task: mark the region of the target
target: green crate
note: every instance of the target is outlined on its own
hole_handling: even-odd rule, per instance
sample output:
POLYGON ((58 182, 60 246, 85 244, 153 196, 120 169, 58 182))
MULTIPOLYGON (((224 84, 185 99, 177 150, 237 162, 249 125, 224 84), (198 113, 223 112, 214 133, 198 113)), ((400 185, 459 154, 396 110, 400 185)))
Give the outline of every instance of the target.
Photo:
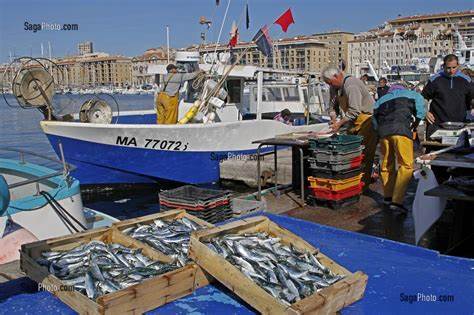
POLYGON ((327 151, 332 150, 341 152, 345 152, 355 150, 361 146, 363 138, 362 136, 354 135, 336 135, 327 138, 315 139, 309 139, 310 148, 316 151, 319 149, 327 151))

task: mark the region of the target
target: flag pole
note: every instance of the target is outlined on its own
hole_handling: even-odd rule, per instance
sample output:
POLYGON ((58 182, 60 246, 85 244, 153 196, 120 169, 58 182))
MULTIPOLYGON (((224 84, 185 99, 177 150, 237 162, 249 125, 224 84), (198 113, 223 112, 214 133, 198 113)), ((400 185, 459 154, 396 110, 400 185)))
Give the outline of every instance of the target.
MULTIPOLYGON (((249 44, 247 48, 242 52, 238 55, 235 61, 223 74, 219 81, 211 92, 208 94, 200 105, 199 109, 202 109, 206 103, 210 100, 211 97, 215 96, 223 84, 225 79, 229 76, 230 73, 240 61, 245 54, 250 48, 252 44, 249 44)), ((255 42, 259 40, 264 35, 263 31, 262 34, 254 40, 255 42)), ((268 33, 272 27, 273 27, 274 23, 269 27, 268 28, 268 33)))
POLYGON ((170 52, 169 35, 169 25, 166 25, 166 32, 167 48, 167 64, 170 64, 170 52))
MULTIPOLYGON (((222 86, 225 80, 233 69, 240 61, 244 55, 245 55, 252 45, 253 44, 249 44, 248 47, 243 50, 237 57, 234 63, 226 70, 225 71, 220 79, 212 91, 207 95, 206 95, 199 106, 199 110, 201 110, 210 99, 211 97, 215 96, 222 86)), ((268 34, 274 25, 276 20, 268 27, 267 28, 267 32, 268 34)), ((256 42, 265 34, 262 30, 262 32, 260 36, 259 36, 254 40, 252 41, 256 42)), ((217 41, 215 51, 217 51, 217 46, 219 42, 219 40, 217 41)), ((222 28, 223 24, 221 27, 222 32, 222 28)), ((220 39, 220 35, 221 31, 219 34, 220 39)), ((226 12, 227 14, 227 9, 226 12)))

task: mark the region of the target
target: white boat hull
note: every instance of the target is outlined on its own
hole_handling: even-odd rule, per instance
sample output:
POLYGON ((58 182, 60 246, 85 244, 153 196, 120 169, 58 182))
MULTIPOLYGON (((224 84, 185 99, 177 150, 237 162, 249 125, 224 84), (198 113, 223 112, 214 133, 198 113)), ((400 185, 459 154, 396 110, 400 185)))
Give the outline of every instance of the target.
POLYGON ((257 145, 254 141, 294 132, 309 131, 317 132, 327 128, 327 124, 292 126, 273 120, 250 120, 207 124, 169 125, 143 124, 98 124, 50 121, 41 121, 41 126, 58 155, 61 142, 66 160, 78 167, 73 175, 84 184, 152 182, 158 180, 168 180, 195 184, 219 181, 219 162, 231 155, 256 153, 257 145))

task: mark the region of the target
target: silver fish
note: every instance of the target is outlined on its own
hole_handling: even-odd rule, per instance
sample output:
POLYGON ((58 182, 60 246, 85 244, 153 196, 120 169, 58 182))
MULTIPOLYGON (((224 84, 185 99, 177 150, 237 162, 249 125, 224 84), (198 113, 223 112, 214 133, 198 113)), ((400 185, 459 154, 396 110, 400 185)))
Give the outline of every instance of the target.
POLYGON ((314 293, 340 280, 344 276, 334 274, 314 256, 291 245, 284 245, 279 238, 270 236, 265 233, 248 233, 241 235, 231 234, 217 237, 206 243, 209 248, 238 268, 244 274, 284 304, 289 305, 314 293))
MULTIPOLYGON (((142 254, 141 249, 134 249, 128 248, 120 244, 106 244, 98 240, 94 240, 89 243, 80 245, 68 251, 44 252, 37 260, 47 266, 50 273, 55 275, 68 285, 73 285, 75 289, 87 295, 89 298, 94 299, 99 296, 131 286, 156 275, 165 273, 180 267, 179 263, 165 263, 158 261, 154 261, 142 254)), ((187 256, 183 256, 179 258, 181 266, 187 263, 187 256)))
POLYGON ((85 276, 85 286, 87 295, 90 299, 94 299, 96 295, 95 284, 93 278, 93 277, 90 272, 87 272, 85 276))

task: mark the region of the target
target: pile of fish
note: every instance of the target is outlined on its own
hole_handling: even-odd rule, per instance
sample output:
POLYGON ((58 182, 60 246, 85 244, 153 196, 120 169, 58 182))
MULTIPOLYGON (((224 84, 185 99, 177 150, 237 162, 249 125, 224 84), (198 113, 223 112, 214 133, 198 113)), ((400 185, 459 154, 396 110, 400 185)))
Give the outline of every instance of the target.
POLYGON ((43 252, 37 262, 43 266, 47 266, 50 272, 60 279, 66 285, 72 285, 77 290, 86 294, 89 298, 94 299, 102 295, 122 289, 138 283, 148 278, 173 270, 177 268, 176 264, 168 264, 152 260, 141 253, 141 249, 131 249, 115 243, 107 244, 97 240, 94 240, 88 243, 80 245, 68 251, 55 251, 43 252))
POLYGON ((128 235, 149 245, 160 252, 173 258, 179 267, 185 266, 189 260, 188 257, 189 242, 191 232, 202 228, 203 227, 185 217, 172 221, 154 220, 153 224, 138 225, 137 227, 131 227, 122 231, 123 233, 128 235))
POLYGON ((303 252, 293 247, 282 244, 279 238, 272 237, 265 233, 256 233, 243 235, 231 234, 216 238, 205 244, 211 249, 223 257, 270 294, 285 304, 289 305, 312 294, 317 291, 334 283, 343 278, 343 276, 332 273, 326 266, 322 265, 314 255, 308 252, 303 252))

